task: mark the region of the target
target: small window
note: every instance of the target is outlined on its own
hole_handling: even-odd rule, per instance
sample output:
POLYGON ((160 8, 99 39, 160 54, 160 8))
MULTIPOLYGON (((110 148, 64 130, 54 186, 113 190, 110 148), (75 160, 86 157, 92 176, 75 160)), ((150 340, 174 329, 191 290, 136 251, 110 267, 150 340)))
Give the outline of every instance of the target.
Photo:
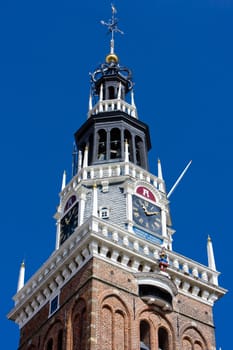
POLYGON ((106 207, 101 207, 100 210, 100 216, 102 219, 106 219, 109 218, 109 209, 106 207))
POLYGON ((50 315, 52 315, 59 307, 59 297, 58 295, 54 297, 50 302, 50 315))

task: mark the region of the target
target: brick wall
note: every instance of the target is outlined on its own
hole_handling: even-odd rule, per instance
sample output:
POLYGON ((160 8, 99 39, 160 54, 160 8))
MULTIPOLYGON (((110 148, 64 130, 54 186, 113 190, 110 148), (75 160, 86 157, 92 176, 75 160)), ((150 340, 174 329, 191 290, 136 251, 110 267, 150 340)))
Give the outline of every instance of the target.
POLYGON ((20 344, 19 349, 24 350, 36 349, 41 350, 47 350, 46 345, 49 339, 53 339, 53 350, 59 350, 58 335, 62 329, 62 350, 139 350, 140 336, 140 322, 144 320, 149 325, 151 350, 158 350, 158 335, 159 329, 164 329, 168 337, 169 345, 168 350, 189 349, 202 350, 211 349, 215 346, 212 308, 209 306, 180 294, 176 296, 173 303, 174 312, 166 314, 154 306, 146 304, 138 296, 137 280, 133 274, 99 259, 94 258, 79 271, 62 289, 60 295, 60 307, 55 314, 49 317, 49 304, 45 305, 21 330, 20 344))

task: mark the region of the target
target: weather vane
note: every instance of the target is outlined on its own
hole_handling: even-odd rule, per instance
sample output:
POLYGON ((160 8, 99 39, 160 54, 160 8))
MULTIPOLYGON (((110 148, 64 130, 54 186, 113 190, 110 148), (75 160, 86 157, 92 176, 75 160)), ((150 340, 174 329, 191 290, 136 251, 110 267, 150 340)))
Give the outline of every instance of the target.
POLYGON ((115 32, 119 32, 120 34, 124 34, 124 32, 119 29, 117 25, 118 24, 118 20, 115 16, 117 12, 117 11, 114 5, 112 4, 111 3, 112 14, 112 18, 107 22, 101 20, 101 24, 106 26, 108 27, 108 31, 110 32, 112 36, 111 39, 111 54, 115 53, 114 52, 114 34, 115 32))

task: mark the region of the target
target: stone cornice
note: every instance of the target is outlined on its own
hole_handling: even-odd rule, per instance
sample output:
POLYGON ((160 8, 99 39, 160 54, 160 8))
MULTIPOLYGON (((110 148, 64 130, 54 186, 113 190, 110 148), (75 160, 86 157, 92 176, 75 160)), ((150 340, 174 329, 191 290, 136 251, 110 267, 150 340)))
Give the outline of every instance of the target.
MULTIPOLYGON (((54 252, 38 271, 34 274, 21 290, 14 296, 15 306, 8 316, 22 327, 70 280, 93 256, 104 260, 114 265, 133 273, 159 272, 158 264, 159 254, 161 247, 146 241, 138 237, 133 233, 121 229, 117 226, 109 225, 103 220, 92 216, 70 236, 58 250, 54 252)), ((227 291, 212 282, 219 273, 210 269, 205 266, 171 251, 167 251, 170 264, 167 271, 171 279, 175 284, 179 292, 207 304, 211 305, 227 291)))

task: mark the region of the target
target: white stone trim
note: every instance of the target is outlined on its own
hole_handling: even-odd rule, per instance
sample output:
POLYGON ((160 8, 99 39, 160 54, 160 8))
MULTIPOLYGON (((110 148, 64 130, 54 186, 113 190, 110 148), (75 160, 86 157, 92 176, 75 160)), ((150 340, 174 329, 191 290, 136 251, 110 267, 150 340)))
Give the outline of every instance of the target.
MULTIPOLYGON (((15 303, 14 309, 9 313, 8 317, 18 323, 20 328, 26 324, 51 298, 59 290, 94 256, 106 261, 111 264, 122 268, 130 272, 134 273, 138 270, 159 272, 158 257, 161 246, 147 242, 143 238, 136 237, 134 233, 121 229, 117 226, 111 225, 96 217, 91 217, 88 221, 76 230, 63 244, 58 250, 53 253, 50 257, 25 285, 14 297, 15 303), (94 232, 91 227, 95 227, 94 232)), ((213 276, 218 276, 218 272, 212 270, 205 266, 171 251, 167 251, 170 264, 166 271, 181 293, 206 304, 211 305, 220 297, 227 291, 211 283, 213 276)))

